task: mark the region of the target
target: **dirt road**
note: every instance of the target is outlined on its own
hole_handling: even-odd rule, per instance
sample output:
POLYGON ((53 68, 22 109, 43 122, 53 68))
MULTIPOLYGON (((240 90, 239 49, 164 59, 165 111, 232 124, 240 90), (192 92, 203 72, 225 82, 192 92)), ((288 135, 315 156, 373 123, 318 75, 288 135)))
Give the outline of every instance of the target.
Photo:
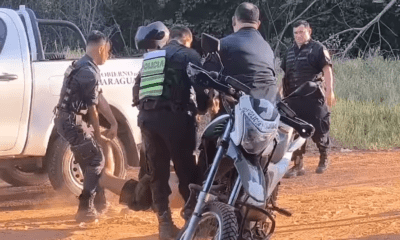
MULTIPOLYGON (((380 152, 368 153, 355 152, 351 153, 334 153, 331 158, 333 163, 329 171, 322 175, 318 175, 314 173, 318 160, 316 156, 309 156, 306 160, 307 175, 294 179, 282 181, 279 199, 279 205, 293 212, 293 216, 289 218, 282 216, 277 216, 277 224, 276 233, 273 239, 282 240, 343 239, 378 240, 391 240, 400 239, 400 152, 380 152)), ((74 222, 73 217, 77 208, 77 199, 65 199, 57 195, 50 186, 15 188, 0 183, 0 239, 67 239, 71 240, 96 239, 124 239, 144 240, 157 239, 157 226, 154 214, 147 212, 132 212, 117 204, 118 199, 110 193, 108 197, 112 204, 109 214, 101 219, 96 223, 85 225, 79 225, 74 222)), ((179 215, 179 210, 175 209, 173 213, 174 220, 180 225, 184 224, 179 215)))

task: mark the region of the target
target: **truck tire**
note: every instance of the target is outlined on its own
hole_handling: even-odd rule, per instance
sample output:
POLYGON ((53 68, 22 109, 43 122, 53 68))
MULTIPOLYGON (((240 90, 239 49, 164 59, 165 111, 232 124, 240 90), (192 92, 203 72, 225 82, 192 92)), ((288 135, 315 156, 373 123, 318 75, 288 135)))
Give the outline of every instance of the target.
MULTIPOLYGON (((74 161, 74 156, 70 149, 69 143, 59 136, 49 148, 48 169, 48 174, 51 184, 55 190, 67 194, 73 194, 77 196, 81 193, 83 186, 83 175, 78 163, 74 161)), ((119 138, 117 137, 111 141, 115 162, 115 170, 114 175, 120 178, 125 178, 127 169, 127 157, 124 146, 119 138)))
POLYGON ((49 182, 48 176, 46 172, 47 171, 40 170, 40 169, 33 171, 24 171, 24 169, 19 166, 11 166, 3 170, 2 168, 0 171, 0 178, 6 182, 14 186, 36 186, 46 184, 49 182))

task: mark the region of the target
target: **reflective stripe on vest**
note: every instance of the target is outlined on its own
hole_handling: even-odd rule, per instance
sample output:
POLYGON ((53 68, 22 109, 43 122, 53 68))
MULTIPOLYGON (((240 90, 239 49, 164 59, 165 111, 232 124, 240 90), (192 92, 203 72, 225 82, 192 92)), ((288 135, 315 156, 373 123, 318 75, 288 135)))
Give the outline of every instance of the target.
POLYGON ((153 97, 157 96, 161 96, 163 92, 163 86, 165 78, 165 74, 164 74, 166 62, 166 50, 158 50, 145 54, 143 64, 139 94, 139 98, 140 100, 146 97, 152 96, 153 97))

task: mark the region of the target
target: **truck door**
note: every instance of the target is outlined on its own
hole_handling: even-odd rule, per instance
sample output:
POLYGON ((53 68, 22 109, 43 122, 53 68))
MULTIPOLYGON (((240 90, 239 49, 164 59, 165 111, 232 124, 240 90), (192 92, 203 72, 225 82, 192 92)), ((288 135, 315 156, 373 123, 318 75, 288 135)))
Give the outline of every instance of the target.
POLYGON ((29 57, 25 56, 27 51, 29 53, 26 37, 22 23, 18 16, 14 11, 7 9, 0 9, 0 156, 5 154, 7 151, 15 149, 22 150, 26 140, 27 124, 29 110, 29 106, 31 94, 31 87, 26 84, 25 80, 30 80, 30 76, 25 76, 29 67, 29 57))

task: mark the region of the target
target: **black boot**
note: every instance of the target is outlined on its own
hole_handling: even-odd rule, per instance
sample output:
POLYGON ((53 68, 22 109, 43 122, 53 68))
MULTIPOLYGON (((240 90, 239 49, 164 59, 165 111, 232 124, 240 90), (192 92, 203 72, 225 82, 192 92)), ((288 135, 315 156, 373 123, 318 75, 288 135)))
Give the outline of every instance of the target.
POLYGON ((159 239, 162 240, 166 240, 175 239, 178 234, 180 230, 174 224, 172 220, 170 209, 166 211, 161 213, 157 213, 158 220, 159 224, 159 239))
POLYGON ((321 154, 320 152, 320 160, 318 166, 316 170, 316 173, 321 174, 326 171, 329 165, 330 165, 330 161, 326 152, 322 152, 321 154))
POLYGON ((77 213, 75 217, 75 219, 78 223, 85 222, 92 222, 96 220, 97 218, 97 213, 95 208, 94 207, 94 200, 95 194, 92 195, 88 193, 82 193, 79 197, 79 205, 77 213))
POLYGON ((99 188, 96 192, 96 194, 94 200, 94 206, 98 214, 102 214, 106 213, 107 209, 107 203, 105 195, 105 192, 103 188, 99 188))
POLYGON ((285 173, 284 178, 290 178, 298 176, 301 176, 305 174, 305 172, 303 164, 303 157, 301 156, 296 156, 294 162, 294 166, 285 173))

